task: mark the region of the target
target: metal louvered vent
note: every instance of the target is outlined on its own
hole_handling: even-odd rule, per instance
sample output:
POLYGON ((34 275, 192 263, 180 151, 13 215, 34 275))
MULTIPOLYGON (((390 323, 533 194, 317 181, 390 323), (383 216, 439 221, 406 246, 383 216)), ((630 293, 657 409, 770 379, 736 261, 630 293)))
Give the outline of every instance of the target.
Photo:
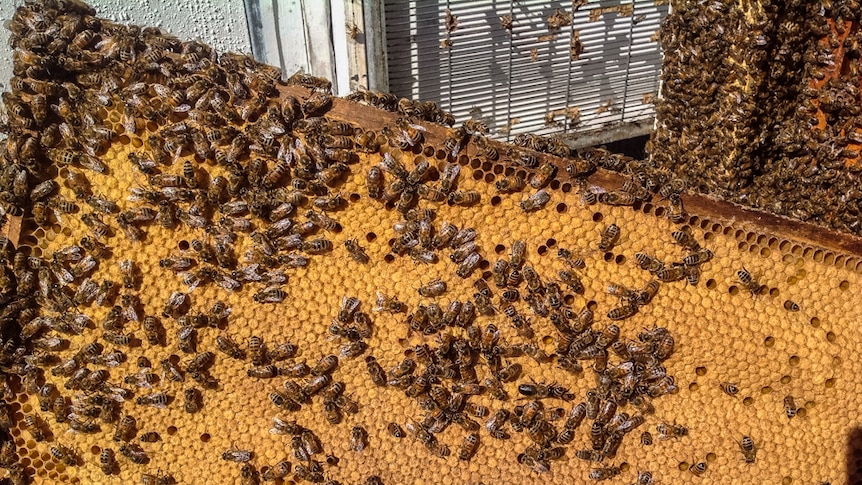
POLYGON ((509 138, 520 133, 555 135, 579 135, 602 132, 608 134, 603 141, 626 137, 610 133, 636 124, 645 132, 655 114, 651 96, 658 92, 662 55, 656 34, 669 9, 668 0, 602 0, 598 1, 496 0, 385 0, 385 9, 389 85, 390 91, 400 96, 436 101, 461 121, 472 118, 486 121, 492 133, 501 138, 509 138), (447 27, 447 9, 457 20, 457 27, 449 31, 447 27), (511 29, 506 29, 500 22, 506 16, 511 16, 511 29), (558 29, 551 29, 548 22, 562 24, 558 29))

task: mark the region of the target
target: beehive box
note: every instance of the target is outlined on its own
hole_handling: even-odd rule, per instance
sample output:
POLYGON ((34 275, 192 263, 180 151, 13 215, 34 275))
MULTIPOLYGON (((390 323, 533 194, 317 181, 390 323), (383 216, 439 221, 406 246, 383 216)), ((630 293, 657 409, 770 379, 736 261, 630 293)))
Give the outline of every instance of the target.
MULTIPOLYGON (((78 49, 103 54, 119 40, 115 56, 89 67, 104 82, 120 79, 106 106, 93 89, 80 85, 89 101, 60 110, 61 99, 85 80, 71 56, 60 62, 69 84, 46 95, 59 109, 34 120, 40 70, 18 67, 22 82, 6 102, 12 117, 6 160, 41 167, 29 174, 23 205, 24 231, 15 249, 34 258, 5 273, 4 299, 19 302, 30 270, 36 278, 37 312, 59 328, 34 330, 32 320, 4 320, 4 367, 10 370, 4 395, 11 421, 2 461, 10 476, 30 476, 35 483, 131 483, 148 473, 151 481, 252 483, 285 459, 293 466, 282 482, 319 481, 405 483, 566 483, 619 472, 607 481, 628 484, 648 470, 656 482, 844 483, 857 477, 859 394, 854 363, 860 353, 855 295, 861 283, 858 240, 704 198, 681 196, 687 214, 645 187, 662 172, 596 149, 563 158, 490 142, 482 150, 481 126, 467 125, 479 135, 453 141, 454 130, 421 121, 436 112, 404 100, 393 114, 367 105, 387 101, 381 94, 367 94, 314 109, 308 98, 323 99, 319 79, 277 87, 251 108, 228 80, 240 71, 252 98, 273 84, 265 67, 240 57, 221 56, 218 68, 203 45, 172 42, 152 31, 129 43, 127 28, 97 21, 83 7, 69 4, 64 16, 84 15, 82 24, 102 30, 78 49), (283 133, 265 131, 293 150, 289 173, 271 184, 291 190, 295 180, 322 180, 334 164, 314 147, 339 130, 332 122, 350 122, 355 130, 347 173, 315 189, 344 197, 344 205, 326 214, 339 222, 300 237, 304 243, 324 237, 333 247, 315 255, 311 245, 280 263, 255 254, 261 270, 245 274, 262 279, 266 264, 285 272, 284 301, 260 304, 266 284, 250 280, 231 292, 248 250, 261 252, 261 244, 233 220, 235 266, 225 270, 191 246, 196 239, 213 247, 225 234, 196 225, 194 192, 210 193, 214 178, 234 170, 247 174, 258 158, 273 172, 276 162, 260 129, 262 120, 289 112, 291 95, 304 109, 283 133), (654 411, 619 398, 616 415, 643 416, 643 424, 623 436, 618 450, 596 464, 577 458, 578 450, 592 450, 591 417, 583 421, 569 444, 558 434, 538 449, 531 430, 515 431, 516 408, 534 406, 520 385, 561 385, 569 391, 539 400, 547 411, 539 421, 559 433, 566 428, 553 410, 568 414, 592 392, 619 397, 619 380, 628 375, 620 354, 650 346, 637 336, 664 327, 676 345, 663 362, 638 350, 649 371, 674 378, 636 379, 643 386, 627 396, 649 394, 654 411), (343 412, 338 424, 328 422, 322 393, 312 393, 295 412, 275 407, 271 393, 289 394, 283 382, 307 379, 249 377, 253 335, 271 349, 290 341, 297 356, 275 363, 282 368, 303 361, 312 367, 326 355, 340 357, 331 375, 358 406, 357 413, 343 412), (30 350, 47 336, 69 341, 53 354, 64 363, 95 341, 104 345, 102 357, 119 348, 126 356, 117 366, 81 357, 75 366, 108 371, 108 384, 130 390, 112 419, 88 418, 82 406, 70 418, 71 406, 109 389, 85 392, 51 366, 13 351, 18 345, 30 350), (463 393, 471 383, 481 385, 467 402, 514 414, 500 430, 485 427, 488 418, 446 412, 478 423, 479 446, 467 461, 457 456, 471 424, 449 424, 427 446, 407 432, 441 410, 422 409, 432 388, 463 393), (476 228, 477 266, 460 277, 449 246, 413 256, 396 250, 421 236, 404 237, 405 218, 421 214, 416 209, 433 209, 432 238, 448 222, 460 229, 476 228), (618 325, 625 349, 608 351, 607 369, 574 351, 582 372, 565 372, 555 351, 566 336, 548 318, 572 310, 571 327, 583 324, 585 307, 595 315, 590 338, 607 339, 609 324, 618 325), (452 370, 453 351, 440 351, 426 393, 375 385, 365 360, 372 355, 389 374, 407 356, 426 371, 420 345, 439 350, 446 334, 472 349, 468 365, 452 370), (159 198, 185 197, 174 190, 189 190, 192 200, 173 202, 184 214, 171 230, 154 221, 122 230, 117 215, 144 207, 154 180, 134 166, 132 153, 157 160, 154 171, 179 176, 159 198), (30 161, 25 140, 69 120, 91 116, 92 126, 115 131, 92 145, 95 155, 63 164, 55 152, 39 147, 30 161), (182 129, 214 131, 212 114, 227 118, 236 119, 225 124, 252 136, 254 147, 225 162, 229 145, 213 137, 216 153, 201 157, 192 142, 168 149, 164 162, 152 148, 182 129), (151 61, 152 45, 165 45, 161 68, 192 72, 189 85, 203 79, 225 94, 225 105, 194 106, 187 85, 182 99, 156 85, 183 84, 160 71, 138 78, 126 66, 151 61), (475 316, 466 327, 421 325, 417 306, 476 300, 478 279, 487 281, 495 314, 475 316), (454 192, 479 195, 473 204, 423 200, 411 207, 400 194, 387 202, 369 196, 368 171, 381 166, 387 192, 444 190, 444 174, 459 166, 454 192), (525 243, 524 267, 532 267, 542 284, 512 281, 514 308, 532 330, 504 314, 503 288, 497 287, 493 267, 499 259, 511 262, 516 240, 525 243), (111 250, 98 257, 97 266, 61 285, 62 269, 74 270, 77 258, 50 266, 84 238, 101 239, 111 250), (496 187, 507 176, 540 184, 530 156, 559 170, 545 181, 549 202, 529 212, 521 205, 540 190, 530 186, 509 194, 496 187), (295 421, 319 438, 323 449, 308 461, 296 458, 290 435, 272 434, 273 417, 295 421), (125 306, 121 294, 141 299, 120 331, 135 334, 131 347, 106 342, 103 323, 114 305, 125 306), (333 329, 345 297, 356 297, 372 322, 370 337, 333 329), (34 225, 34 186, 48 177, 59 182, 53 195, 78 204, 78 210, 62 214, 57 203, 34 225), (194 326, 194 315, 207 314, 218 300, 231 310, 226 320, 198 328, 195 350, 185 353, 178 339, 182 321, 194 326), (61 304, 64 285, 72 299, 85 280, 117 282, 118 294, 102 303, 61 304), (169 269, 163 259, 193 257, 191 272, 210 267, 221 275, 190 290, 186 274, 169 269), (219 381, 216 389, 205 389, 184 370, 203 351, 216 355, 208 374, 219 381), (498 354, 506 353, 499 365, 521 364, 521 375, 501 385, 508 399, 486 383, 498 354), (92 194, 119 206, 100 215, 110 231, 102 237, 82 222, 82 215, 101 212, 92 194), (694 278, 698 279, 661 282, 654 297, 610 294, 609 285, 640 290, 656 279, 694 278), (92 321, 72 335, 59 332, 60 311, 85 315, 92 321), (685 231, 712 256, 700 264, 681 264, 696 251, 677 243, 685 231), (140 356, 153 363, 151 389, 124 382, 140 373, 140 356), (65 400, 43 412, 38 391, 53 383, 65 400), (247 356, 237 360, 218 350, 217 337, 234 339, 247 356), (151 344, 141 323, 146 315, 158 318, 165 332, 151 344), (185 410, 184 389, 200 388, 203 406, 194 414, 185 410), (666 272, 653 274, 639 267, 638 253, 664 261, 666 272), (441 296, 422 297, 417 289, 438 279, 448 285, 441 296), (367 264, 350 257, 344 242, 355 239, 367 252, 367 264), (148 456, 137 465, 118 450, 138 443, 148 456), (367 447, 356 452, 350 436, 355 425, 367 430, 367 447), (163 391, 171 398, 165 407, 147 406, 137 400, 163 391), (159 366, 166 359, 183 369, 184 382, 175 382, 159 366), (381 296, 402 301, 404 312, 394 313, 375 305, 381 296), (117 465, 104 474, 99 457, 108 447, 116 452, 117 465), (222 459, 230 450, 250 450, 248 465, 222 459), (135 430, 115 437, 120 416, 134 416, 135 430), (188 294, 185 308, 174 310, 164 306, 176 291, 188 294), (661 425, 685 427, 685 436, 662 439, 661 425), (740 446, 744 435, 752 438, 756 451, 747 464, 740 446), (71 173, 84 174, 91 188, 75 194, 71 173), (46 438, 38 443, 25 417, 36 416, 46 438), (594 166, 629 165, 628 180, 594 166), (51 454, 60 444, 72 450, 74 466, 51 454), (583 289, 561 283, 561 269, 579 276, 583 289), (313 176, 300 176, 304 156, 318 161, 313 176), (132 260, 135 269, 127 289, 119 265, 132 260), (608 314, 627 304, 635 314, 616 321, 608 314), (323 473, 313 477, 296 468, 318 462, 323 473), (394 159, 417 177, 412 184, 400 176, 394 159), (400 425, 408 436, 396 438, 387 430, 390 422, 400 425), (546 360, 517 354, 518 349, 549 354, 546 360), (367 345, 354 357, 348 336, 367 345), (181 176, 188 160, 198 186, 181 176), (608 240, 607 229, 614 224, 621 230, 617 241, 608 240), (560 285, 562 302, 549 299, 554 282, 560 285), (82 166, 95 160, 106 164, 102 173, 82 166), (158 442, 140 442, 141 434, 158 432, 158 442), (300 256, 309 258, 307 267, 287 267, 300 256), (71 431, 69 420, 98 429, 71 431), (735 397, 721 390, 720 383, 736 384, 735 397), (420 178, 415 167, 425 161, 430 169, 420 178), (655 438, 649 446, 640 441, 644 430, 655 438), (326 117, 326 128, 314 128, 318 116, 326 117), (631 205, 593 204, 626 199, 631 205), (568 261, 558 256, 560 249, 572 251, 568 261), (739 280, 744 269, 755 283, 739 280), (362 134, 373 132, 380 148, 362 134), (411 126, 396 122, 412 115, 411 126), (489 436, 503 430, 507 440, 489 436)), ((200 209, 206 227, 217 227, 232 203, 263 191, 252 180, 244 194, 237 184, 212 207, 200 209)), ((51 27, 27 16, 50 11, 48 3, 23 6, 16 21, 30 19, 15 48, 43 55, 31 32, 51 27)), ((325 197, 308 191, 290 218, 296 227, 310 219, 306 212, 325 197)), ((236 215, 264 234, 274 225, 263 217, 236 215)), ((27 304, 7 304, 5 318, 27 304)), ((14 250, 5 245, 8 266, 14 266, 14 250)), ((526 138, 523 143, 540 149, 541 140, 526 138)), ((584 345, 598 354, 612 346, 584 345)), ((675 201, 675 191, 653 187, 675 201)))

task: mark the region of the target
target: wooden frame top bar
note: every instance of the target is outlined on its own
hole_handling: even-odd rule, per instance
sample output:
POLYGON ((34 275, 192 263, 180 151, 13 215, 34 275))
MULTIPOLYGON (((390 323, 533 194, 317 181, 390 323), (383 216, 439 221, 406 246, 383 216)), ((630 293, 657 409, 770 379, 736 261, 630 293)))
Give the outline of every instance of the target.
MULTIPOLYGON (((708 218, 744 226, 749 225, 750 229, 806 243, 824 248, 862 256, 862 238, 811 224, 743 207, 736 204, 697 194, 689 194, 681 196, 687 211, 703 218, 708 218)), ((325 114, 330 118, 351 122, 367 129, 379 130, 385 126, 394 124, 398 114, 365 105, 350 102, 340 98, 333 98, 332 109, 325 114)), ((590 178, 590 182, 610 190, 618 188, 626 178, 620 174, 599 168, 590 178)), ((426 128, 425 138, 433 144, 442 144, 446 136, 446 127, 434 123, 416 122, 426 128)), ((540 161, 549 161, 557 166, 560 172, 564 172, 567 163, 565 159, 542 153, 535 153, 540 161)), ((284 94, 292 95, 301 100, 308 97, 309 90, 293 86, 281 86, 280 91, 284 94)), ((490 140, 500 153, 505 153, 506 144, 490 140)), ((468 153, 473 154, 476 148, 468 147, 468 153)))

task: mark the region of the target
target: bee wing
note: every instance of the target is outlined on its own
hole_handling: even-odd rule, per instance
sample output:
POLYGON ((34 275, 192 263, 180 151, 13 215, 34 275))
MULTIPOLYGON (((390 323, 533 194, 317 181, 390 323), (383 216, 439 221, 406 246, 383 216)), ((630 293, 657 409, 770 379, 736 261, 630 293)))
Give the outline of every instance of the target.
POLYGON ((461 147, 462 143, 459 141, 452 150, 451 153, 453 159, 457 159, 457 156, 461 149, 461 147))
POLYGON ((371 309, 375 312, 380 312, 384 311, 388 297, 380 291, 376 291, 376 298, 374 307, 371 309))

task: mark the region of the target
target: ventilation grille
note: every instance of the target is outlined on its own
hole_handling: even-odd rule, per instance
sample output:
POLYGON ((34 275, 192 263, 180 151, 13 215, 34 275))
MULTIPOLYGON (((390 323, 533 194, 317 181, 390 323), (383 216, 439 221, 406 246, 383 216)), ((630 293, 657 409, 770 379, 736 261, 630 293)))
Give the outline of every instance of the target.
POLYGON ((522 0, 517 2, 493 0, 456 0, 432 2, 412 0, 386 0, 385 7, 390 90, 400 96, 437 101, 460 121, 471 118, 485 120, 494 134, 504 139, 520 133, 553 135, 582 133, 650 119, 655 115, 650 96, 658 91, 662 57, 660 45, 653 39, 669 9, 665 2, 652 0, 606 1, 590 2, 574 11, 570 1, 522 0), (549 30, 548 17, 555 14, 571 15, 572 23, 555 30, 549 30), (572 34, 579 38, 584 50, 575 60, 571 56, 572 34), (459 23, 454 31, 446 32, 447 7, 459 23), (508 14, 513 18, 511 30, 502 29, 500 18, 508 14))

